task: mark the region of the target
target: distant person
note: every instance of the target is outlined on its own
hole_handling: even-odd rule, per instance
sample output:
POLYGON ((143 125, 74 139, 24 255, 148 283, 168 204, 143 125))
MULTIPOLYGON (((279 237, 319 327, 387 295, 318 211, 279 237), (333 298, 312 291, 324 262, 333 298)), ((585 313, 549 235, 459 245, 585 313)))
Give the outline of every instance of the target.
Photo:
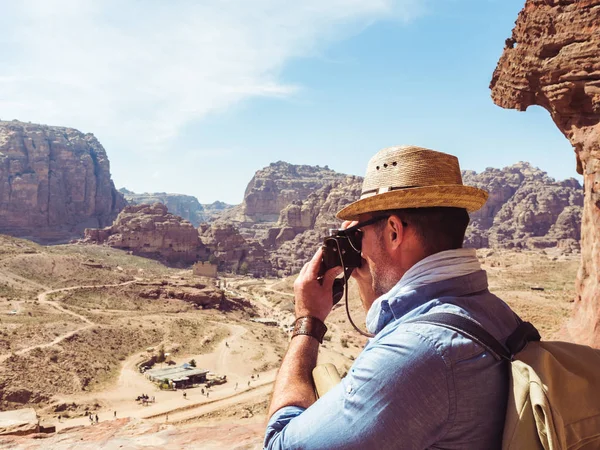
POLYGON ((114 412, 114 417, 116 420, 117 414, 116 409, 114 412))
POLYGON ((99 418, 97 413, 95 416, 95 421, 97 425, 99 422, 99 418))
POLYGON ((92 425, 94 424, 94 418, 92 413, 89 414, 89 419, 92 425))
POLYGON ((59 424, 61 421, 61 415, 59 415, 58 418, 59 424))
POLYGON ((236 382, 234 390, 237 390, 238 386, 238 382, 236 382))
POLYGON ((187 396, 186 392, 183 392, 183 397, 185 400, 187 396))
POLYGON ((287 353, 283 360, 274 385, 264 445, 265 449, 451 449, 497 449, 501 447, 509 385, 508 366, 478 343, 448 328, 433 324, 409 322, 437 312, 459 315, 476 321, 502 343, 517 327, 520 321, 504 302, 489 292, 486 273, 481 267, 474 249, 462 248, 470 212, 480 209, 487 199, 487 193, 477 188, 463 185, 458 159, 450 155, 417 147, 403 146, 383 149, 369 161, 360 199, 337 213, 346 231, 348 251, 360 253, 362 265, 352 271, 366 314, 366 326, 372 337, 340 383, 317 401, 311 373, 327 328, 324 323, 332 309, 332 289, 334 278, 343 272, 340 266, 330 268, 319 281, 323 249, 319 250, 303 268, 294 284, 296 321, 287 353))
POLYGON ((226 347, 229 347, 228 342, 227 344, 227 340, 225 343, 226 347))
POLYGON ((205 391, 203 387, 201 390, 202 395, 206 394, 205 393, 205 391))

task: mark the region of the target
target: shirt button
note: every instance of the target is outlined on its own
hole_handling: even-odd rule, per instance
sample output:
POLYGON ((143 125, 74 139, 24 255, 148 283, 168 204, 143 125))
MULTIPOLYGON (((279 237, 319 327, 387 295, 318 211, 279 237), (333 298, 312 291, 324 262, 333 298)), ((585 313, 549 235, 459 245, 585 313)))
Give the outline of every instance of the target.
POLYGON ((352 386, 350 385, 348 385, 346 389, 346 391, 349 395, 352 391, 352 386))

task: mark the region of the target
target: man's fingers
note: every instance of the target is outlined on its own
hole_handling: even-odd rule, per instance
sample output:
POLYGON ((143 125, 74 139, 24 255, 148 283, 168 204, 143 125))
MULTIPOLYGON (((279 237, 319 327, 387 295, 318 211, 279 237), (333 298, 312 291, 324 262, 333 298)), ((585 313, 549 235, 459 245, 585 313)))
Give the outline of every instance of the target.
POLYGON ((319 270, 322 258, 323 249, 320 247, 314 255, 312 259, 306 264, 306 270, 307 268, 306 275, 311 279, 316 279, 318 275, 319 270))
POLYGON ((344 229, 350 228, 351 227, 359 223, 357 222, 359 221, 344 221, 342 224, 341 228, 344 229))
POLYGON ((333 280, 342 273, 343 273, 343 270, 341 266, 336 266, 336 267, 329 269, 325 274, 323 278, 323 286, 329 286, 330 284, 333 285, 333 280))

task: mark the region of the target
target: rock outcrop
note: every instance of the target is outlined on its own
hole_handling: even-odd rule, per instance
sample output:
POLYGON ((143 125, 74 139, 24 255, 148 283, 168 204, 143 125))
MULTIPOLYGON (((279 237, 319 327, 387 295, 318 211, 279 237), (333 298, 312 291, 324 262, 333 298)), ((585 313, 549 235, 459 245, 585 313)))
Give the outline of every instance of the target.
POLYGON ((105 150, 92 134, 84 134, 74 129, 26 123, 15 121, 8 122, 0 121, 0 232, 16 236, 25 237, 42 242, 58 242, 81 236, 85 227, 103 227, 109 225, 126 203, 123 197, 115 188, 111 179, 109 163, 105 150))
POLYGON ((575 151, 577 171, 584 176, 584 202, 581 234, 582 262, 577 281, 577 294, 574 314, 569 326, 569 332, 573 340, 600 347, 600 229, 600 51, 600 0, 527 0, 524 8, 519 15, 511 37, 506 40, 505 48, 491 81, 492 97, 495 103, 502 107, 523 111, 532 105, 539 105, 548 111, 556 125, 572 144, 575 151))
POLYGON ((465 184, 476 186, 489 192, 489 198, 483 208, 471 215, 471 223, 467 231, 466 246, 478 248, 482 247, 528 249, 559 247, 565 250, 578 250, 580 236, 581 210, 583 203, 583 192, 578 180, 572 179, 557 182, 540 169, 533 167, 528 163, 522 162, 503 169, 489 168, 478 174, 472 171, 463 171, 463 180, 465 184))
POLYGON ((159 202, 153 205, 132 205, 125 207, 111 226, 101 229, 86 229, 84 242, 88 243, 105 244, 117 248, 130 251, 134 254, 159 259, 173 265, 190 265, 199 260, 206 260, 209 256, 209 251, 200 240, 198 232, 191 223, 179 217, 169 213, 167 207, 159 202))
POLYGON ((219 271, 232 272, 257 276, 267 276, 272 275, 272 268, 264 248, 260 243, 252 239, 247 239, 242 236, 236 226, 220 222, 211 224, 202 224, 199 230, 202 241, 210 251, 209 261, 217 264, 219 271))
POLYGON ((128 203, 135 205, 160 203, 165 205, 171 213, 176 215, 190 222, 196 227, 204 221, 204 209, 196 197, 187 195, 167 193, 162 192, 137 194, 124 188, 118 190, 124 195, 128 203))
POLYGON ((137 194, 125 188, 118 189, 124 196, 128 203, 133 205, 161 203, 165 205, 171 213, 191 222, 197 228, 201 223, 211 221, 222 212, 232 206, 218 201, 211 204, 204 205, 200 203, 196 197, 188 195, 161 192, 137 194))
MULTIPOLYGON (((257 222, 252 221, 248 214, 243 213, 248 204, 245 199, 243 204, 224 212, 212 225, 201 228, 202 239, 218 258, 221 270, 238 271, 242 263, 246 262, 244 272, 284 276, 297 272, 314 253, 330 229, 339 227, 340 223, 335 216, 337 211, 360 196, 362 177, 338 174, 324 179, 323 183, 309 194, 303 189, 294 192, 294 186, 304 186, 301 174, 284 189, 286 197, 294 199, 280 210, 277 221, 270 221, 272 214, 254 216, 257 222), (259 267, 255 273, 254 263, 259 267)), ((484 247, 530 249, 557 247, 564 253, 577 252, 579 248, 581 213, 583 193, 577 180, 571 179, 557 182, 542 171, 526 163, 519 163, 503 169, 488 169, 478 174, 473 171, 463 171, 464 182, 487 190, 491 195, 485 207, 472 215, 472 223, 467 231, 466 245, 477 248, 484 247)), ((261 191, 254 188, 259 180, 262 186, 273 186, 280 172, 271 166, 257 172, 246 192, 251 192, 252 204, 266 204, 273 200, 273 192, 269 190, 261 191), (265 178, 268 173, 275 179, 265 178)), ((290 173, 301 173, 288 163, 277 163, 275 167, 285 167, 289 182, 290 173)), ((301 166, 306 173, 313 174, 305 166, 301 166)))
POLYGON ((302 165, 294 165, 282 161, 278 161, 261 170, 257 171, 247 187, 244 196, 241 212, 245 220, 253 222, 273 222, 278 220, 280 211, 294 201, 306 199, 309 195, 329 182, 346 177, 326 167, 302 165))

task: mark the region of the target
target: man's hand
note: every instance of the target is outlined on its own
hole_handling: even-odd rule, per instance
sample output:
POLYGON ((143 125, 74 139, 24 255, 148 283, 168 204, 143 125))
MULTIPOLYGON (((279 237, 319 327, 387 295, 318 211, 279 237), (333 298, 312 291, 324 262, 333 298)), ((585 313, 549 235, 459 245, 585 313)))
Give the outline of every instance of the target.
POLYGON ((343 272, 341 267, 334 267, 327 271, 323 277, 322 285, 317 279, 322 257, 322 250, 320 247, 311 260, 305 264, 295 282, 294 283, 295 305, 295 311, 296 317, 312 316, 324 322, 333 307, 332 294, 333 282, 336 277, 343 272))

